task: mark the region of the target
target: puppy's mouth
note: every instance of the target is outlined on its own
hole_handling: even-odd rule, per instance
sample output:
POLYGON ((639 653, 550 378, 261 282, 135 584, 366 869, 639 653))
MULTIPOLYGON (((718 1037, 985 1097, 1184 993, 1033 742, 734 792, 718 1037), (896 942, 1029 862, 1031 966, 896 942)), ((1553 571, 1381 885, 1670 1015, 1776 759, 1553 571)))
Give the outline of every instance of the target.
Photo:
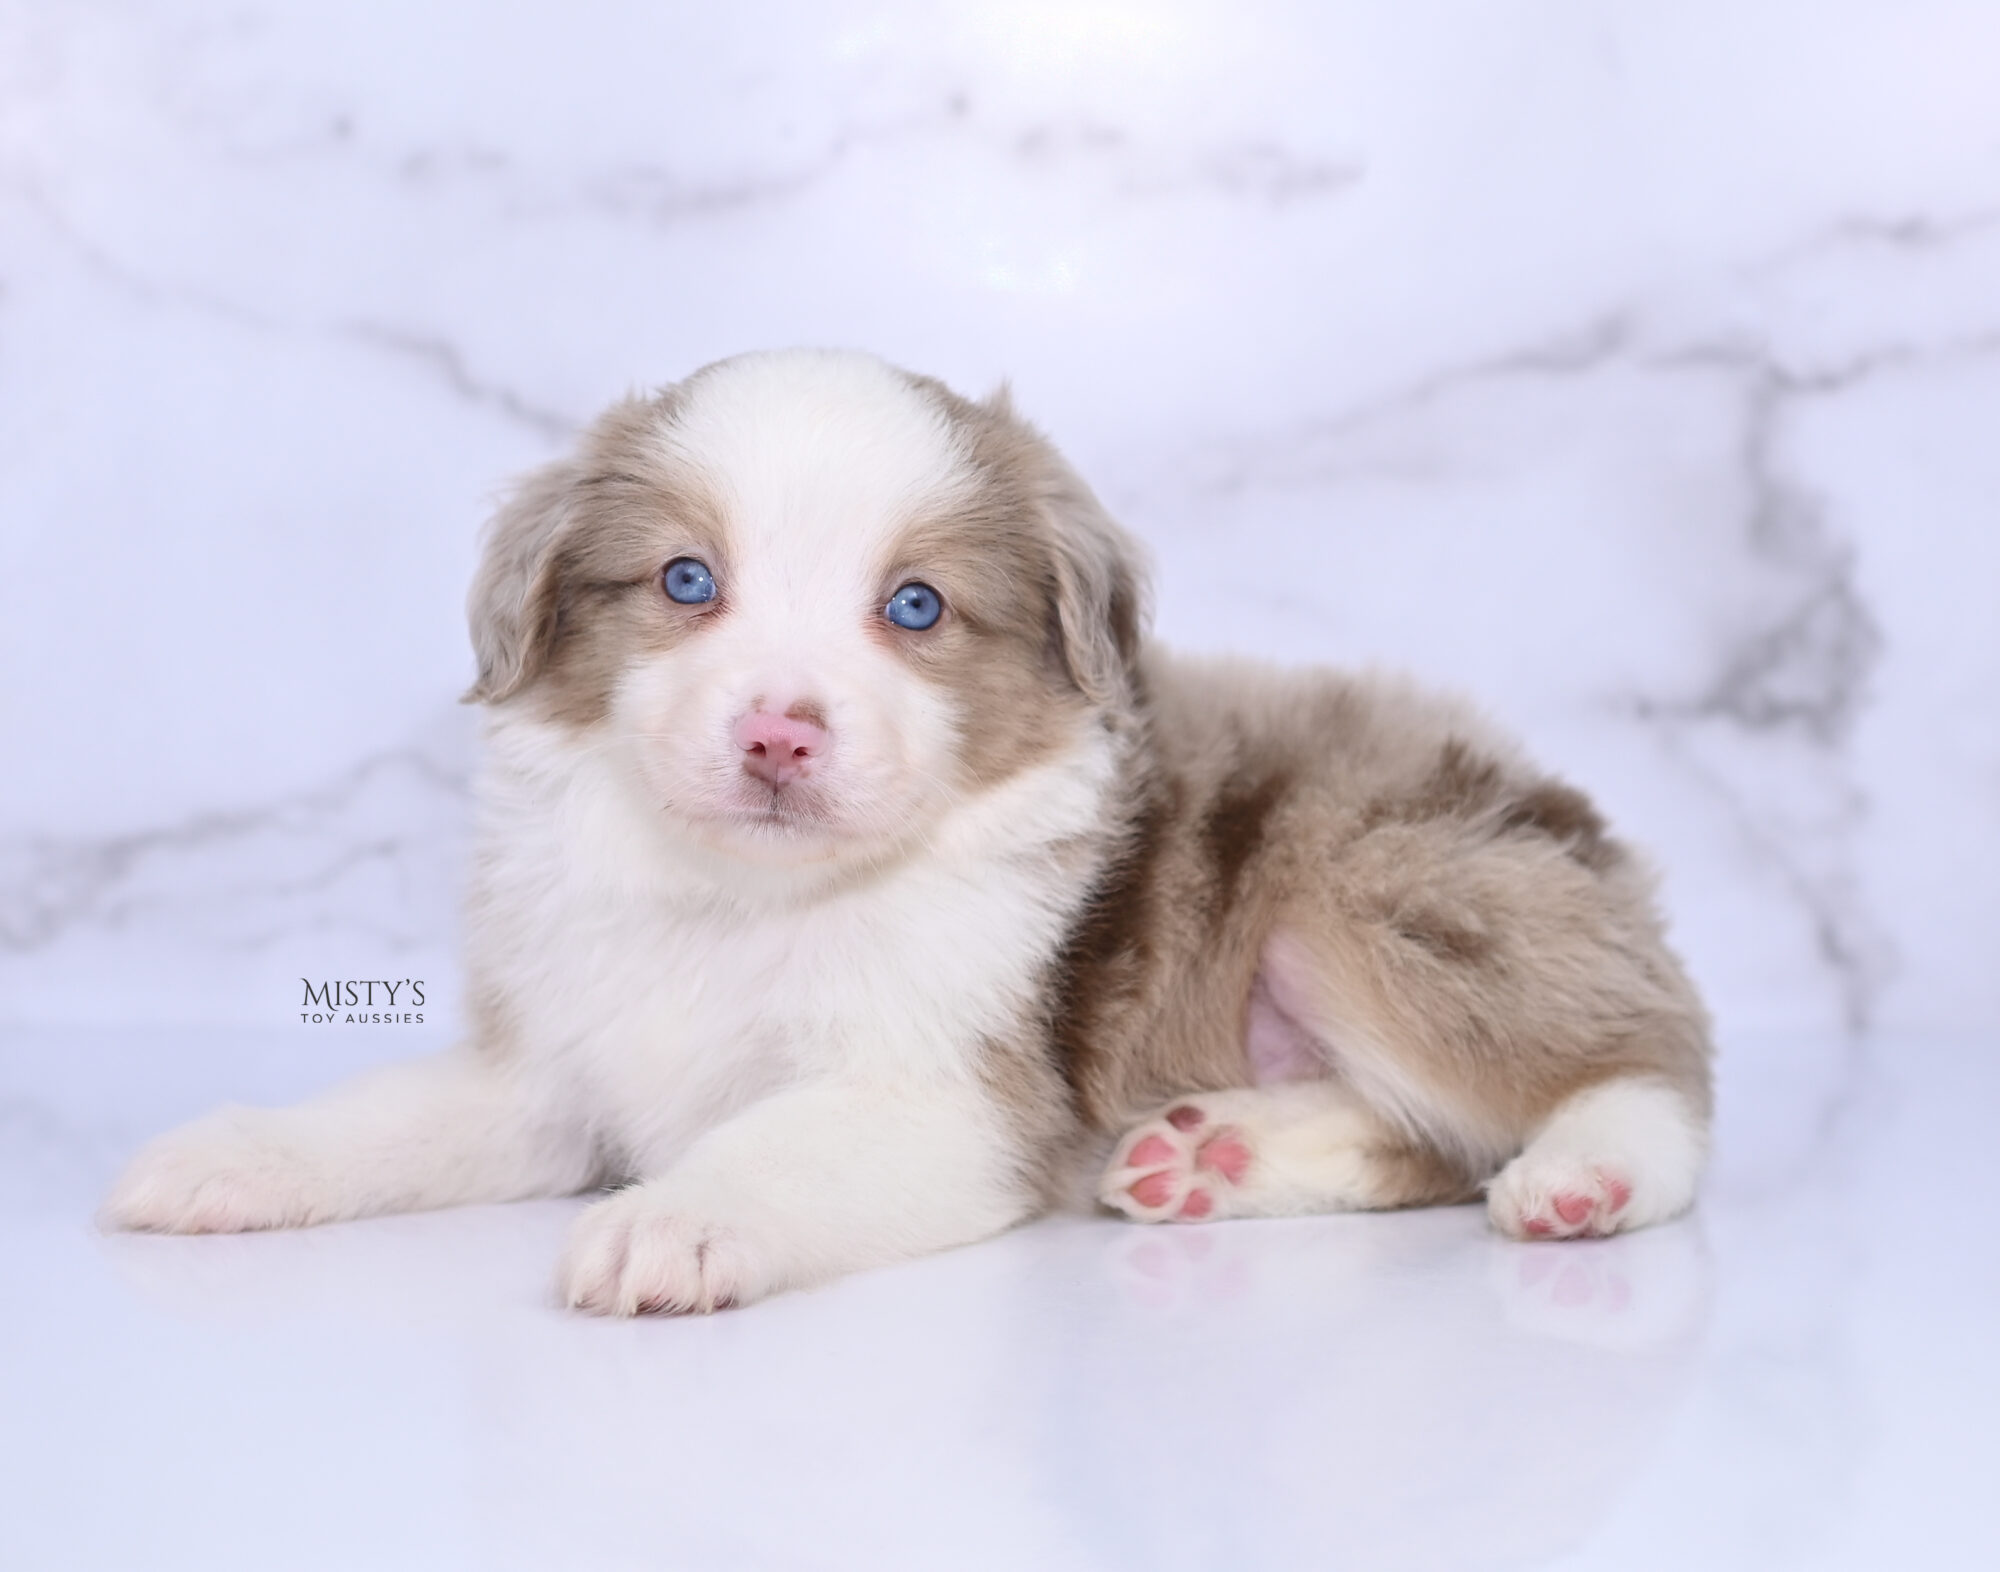
POLYGON ((824 806, 810 795, 788 787, 774 787, 745 793, 755 797, 756 801, 740 810, 740 817, 747 822, 771 827, 824 830, 834 828, 834 819, 824 806))
POLYGON ((821 837, 841 833, 841 820, 824 792, 804 781, 774 786, 746 776, 732 791, 717 817, 726 824, 766 834, 793 837, 821 837))

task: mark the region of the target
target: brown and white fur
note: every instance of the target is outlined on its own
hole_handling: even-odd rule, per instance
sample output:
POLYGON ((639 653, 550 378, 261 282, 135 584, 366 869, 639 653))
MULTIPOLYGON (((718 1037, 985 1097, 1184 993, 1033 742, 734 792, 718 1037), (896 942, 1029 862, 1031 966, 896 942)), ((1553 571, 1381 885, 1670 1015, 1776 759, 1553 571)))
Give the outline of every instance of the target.
POLYGON ((295 1109, 226 1109, 148 1145, 106 1202, 109 1225, 187 1233, 276 1227, 623 1184, 579 1218, 560 1275, 565 1302, 599 1313, 705 1310, 989 1236, 1061 1202, 1092 1163, 1097 1202, 1143 1222, 1462 1202, 1483 1193, 1494 1226, 1518 1238, 1601 1234, 1669 1219, 1690 1205, 1706 1151, 1710 1053, 1703 1010, 1663 939, 1645 870, 1577 792, 1536 771, 1472 712, 1390 680, 1182 659, 1146 642, 1144 572, 1135 548, 1060 457, 998 397, 979 404, 857 353, 791 352, 734 358, 606 413, 571 456, 530 477, 492 526, 470 604, 487 738, 468 926, 469 1040, 444 1056, 387 1069, 295 1109), (932 585, 945 607, 934 628, 892 626, 883 608, 907 582, 932 585), (687 557, 708 565, 719 593, 702 605, 668 598, 662 568, 687 557))

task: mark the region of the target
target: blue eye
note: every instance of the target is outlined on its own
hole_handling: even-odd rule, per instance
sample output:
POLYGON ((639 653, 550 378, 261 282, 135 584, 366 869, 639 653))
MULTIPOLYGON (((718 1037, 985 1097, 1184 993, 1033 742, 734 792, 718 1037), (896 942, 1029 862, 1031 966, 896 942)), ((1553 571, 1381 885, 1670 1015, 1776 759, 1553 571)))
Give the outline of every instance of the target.
POLYGON ((897 589, 885 608, 884 614, 889 621, 897 626, 914 631, 926 630, 936 624, 942 612, 942 600, 934 589, 920 582, 910 582, 897 589))
POLYGON ((713 600, 717 592, 717 587, 710 569, 696 558, 676 558, 667 564, 663 572, 663 582, 666 593, 671 600, 683 604, 699 604, 713 600))

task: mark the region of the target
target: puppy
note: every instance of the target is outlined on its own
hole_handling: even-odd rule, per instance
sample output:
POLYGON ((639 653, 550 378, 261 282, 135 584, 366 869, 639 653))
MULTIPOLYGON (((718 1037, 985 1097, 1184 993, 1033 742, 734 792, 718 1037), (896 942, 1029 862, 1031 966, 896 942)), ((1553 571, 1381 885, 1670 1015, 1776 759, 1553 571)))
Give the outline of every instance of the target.
POLYGON ((469 603, 487 736, 468 917, 469 1040, 288 1110, 226 1109, 147 1146, 107 1200, 110 1226, 177 1232, 259 1229, 622 1185, 578 1218, 559 1277, 564 1302, 592 1312, 705 1311, 990 1236, 1079 1192, 1139 1222, 1190 1221, 1485 1200, 1494 1227, 1520 1239, 1599 1235, 1669 1219, 1689 1206, 1706 1151, 1711 1057, 1704 1011, 1663 938, 1645 869, 1577 792, 1537 772, 1472 712, 1392 681, 1179 659, 1148 642, 1140 556, 1081 481, 1000 394, 980 404, 857 353, 791 352, 733 358, 603 415, 571 456, 531 476, 492 524, 469 603))

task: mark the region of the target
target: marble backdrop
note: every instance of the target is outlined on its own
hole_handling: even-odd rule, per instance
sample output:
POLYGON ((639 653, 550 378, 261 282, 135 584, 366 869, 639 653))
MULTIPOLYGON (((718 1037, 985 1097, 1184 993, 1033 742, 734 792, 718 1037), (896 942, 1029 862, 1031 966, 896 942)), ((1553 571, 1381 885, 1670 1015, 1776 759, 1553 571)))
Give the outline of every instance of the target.
POLYGON ((1004 378, 1157 556, 1159 631, 1183 645, 1405 667, 1474 693, 1657 853, 1677 937, 1730 1035, 2000 1026, 2000 545, 2000 8, 1984 0, 1690 0, 1660 3, 709 5, 8 2, 0 30, 0 1021, 284 1023, 300 1007, 300 977, 421 977, 447 1025, 475 719, 454 702, 471 675, 461 607, 479 525, 505 480, 546 458, 605 400, 751 346, 858 344, 977 392, 1004 378))

